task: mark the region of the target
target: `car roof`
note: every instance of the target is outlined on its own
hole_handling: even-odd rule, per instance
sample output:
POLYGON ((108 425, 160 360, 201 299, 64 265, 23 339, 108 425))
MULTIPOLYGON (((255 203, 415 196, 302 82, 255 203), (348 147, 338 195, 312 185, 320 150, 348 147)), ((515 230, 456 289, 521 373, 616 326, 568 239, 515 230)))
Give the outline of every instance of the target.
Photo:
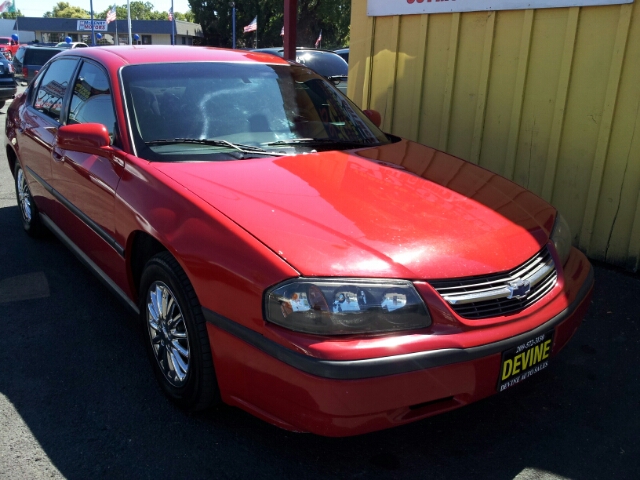
POLYGON ((253 63, 277 63, 288 64, 285 60, 276 58, 272 55, 264 54, 256 52, 225 49, 210 47, 188 46, 152 45, 135 45, 133 46, 109 46, 91 47, 79 49, 65 49, 61 55, 93 58, 109 66, 114 67, 132 64, 155 63, 174 63, 207 61, 253 63))
MULTIPOLYGON (((263 48, 251 49, 251 51, 258 52, 272 53, 281 56, 284 54, 284 47, 267 47, 263 48)), ((306 52, 331 53, 332 55, 336 51, 315 48, 311 47, 296 47, 296 52, 306 52)))
POLYGON ((54 46, 65 46, 70 45, 68 46, 78 45, 82 45, 89 46, 84 42, 59 42, 54 46))
POLYGON ((265 47, 267 48, 262 48, 250 49, 250 51, 259 52, 273 53, 277 53, 284 52, 284 48, 282 47, 265 47))
POLYGON ((60 47, 56 47, 55 45, 48 45, 28 44, 27 44, 20 45, 19 49, 49 49, 60 50, 60 47))

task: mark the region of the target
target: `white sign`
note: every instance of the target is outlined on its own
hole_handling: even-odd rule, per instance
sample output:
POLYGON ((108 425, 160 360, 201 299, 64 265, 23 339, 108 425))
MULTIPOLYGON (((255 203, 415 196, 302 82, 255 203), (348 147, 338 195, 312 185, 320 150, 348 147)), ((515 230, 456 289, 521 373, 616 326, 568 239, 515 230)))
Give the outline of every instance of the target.
POLYGON ((462 12, 494 10, 508 10, 549 8, 583 6, 608 5, 630 3, 634 0, 367 0, 367 15, 372 16, 380 16, 462 12))
MULTIPOLYGON (((91 20, 78 20, 77 25, 77 31, 92 31, 91 20)), ((94 31, 107 31, 107 24, 106 20, 94 20, 94 31)))

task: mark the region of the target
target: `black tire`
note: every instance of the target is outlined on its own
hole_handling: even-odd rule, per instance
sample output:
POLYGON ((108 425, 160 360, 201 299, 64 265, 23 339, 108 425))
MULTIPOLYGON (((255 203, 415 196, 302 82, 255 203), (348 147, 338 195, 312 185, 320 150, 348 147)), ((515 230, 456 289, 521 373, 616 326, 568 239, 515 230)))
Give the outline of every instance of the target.
POLYGON ((6 102, 7 101, 3 100, 1 101, 0 102, 0 109, 4 107, 6 103, 6 102))
POLYGON ((21 214, 22 224, 26 233, 32 237, 41 237, 47 228, 42 224, 37 206, 31 194, 25 174, 19 162, 16 162, 14 173, 16 195, 19 209, 21 214))
POLYGON ((219 401, 219 394, 205 320, 195 292, 186 274, 175 259, 167 252, 163 252, 153 257, 147 262, 142 276, 140 294, 140 317, 143 329, 144 342, 156 377, 164 393, 179 406, 188 411, 197 411, 207 409, 219 401))

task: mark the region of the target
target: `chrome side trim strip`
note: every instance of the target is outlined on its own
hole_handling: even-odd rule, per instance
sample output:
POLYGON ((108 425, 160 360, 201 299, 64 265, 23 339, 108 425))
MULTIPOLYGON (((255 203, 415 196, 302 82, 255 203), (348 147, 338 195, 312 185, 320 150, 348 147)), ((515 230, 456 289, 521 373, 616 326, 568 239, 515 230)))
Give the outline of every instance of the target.
POLYGON ((89 217, 77 207, 70 202, 49 184, 36 173, 28 166, 26 168, 33 177, 52 195, 100 237, 108 244, 123 258, 125 258, 125 249, 120 244, 89 217))
POLYGON ((501 352, 519 345, 525 340, 544 333, 560 324, 578 308, 593 286, 594 280, 593 266, 591 267, 587 278, 581 287, 575 300, 569 307, 541 326, 512 338, 489 344, 466 349, 447 349, 363 360, 345 361, 324 360, 308 356, 289 349, 266 338, 259 333, 203 307, 203 312, 206 320, 213 325, 267 354, 300 371, 323 378, 341 380, 350 380, 372 378, 406 373, 463 362, 471 361, 501 352))
POLYGON ((40 213, 39 216, 42 221, 58 238, 81 262, 95 274, 97 278, 111 290, 122 302, 126 306, 135 314, 139 315, 139 310, 137 306, 111 279, 106 273, 102 270, 54 223, 46 214, 40 213))

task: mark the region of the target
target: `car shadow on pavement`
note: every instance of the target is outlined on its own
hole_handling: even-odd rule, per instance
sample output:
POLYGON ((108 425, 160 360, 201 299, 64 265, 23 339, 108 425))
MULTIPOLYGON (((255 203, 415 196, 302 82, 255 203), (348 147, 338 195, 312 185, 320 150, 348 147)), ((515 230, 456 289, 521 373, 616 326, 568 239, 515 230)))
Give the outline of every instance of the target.
MULTIPOLYGON (((220 406, 204 414, 186 415, 165 399, 155 382, 138 333, 136 320, 54 236, 33 240, 22 231, 17 207, 0 208, 0 231, 4 232, 0 250, 0 303, 3 313, 0 341, 0 394, 6 397, 38 443, 45 458, 66 478, 113 477, 136 478, 369 478, 634 478, 640 470, 639 415, 640 316, 637 307, 640 296, 640 277, 597 264, 594 300, 583 324, 565 350, 551 362, 550 368, 501 394, 463 408, 402 427, 356 437, 334 439, 279 430, 235 408, 220 406)), ((7 462, 23 461, 13 449, 7 462)))

